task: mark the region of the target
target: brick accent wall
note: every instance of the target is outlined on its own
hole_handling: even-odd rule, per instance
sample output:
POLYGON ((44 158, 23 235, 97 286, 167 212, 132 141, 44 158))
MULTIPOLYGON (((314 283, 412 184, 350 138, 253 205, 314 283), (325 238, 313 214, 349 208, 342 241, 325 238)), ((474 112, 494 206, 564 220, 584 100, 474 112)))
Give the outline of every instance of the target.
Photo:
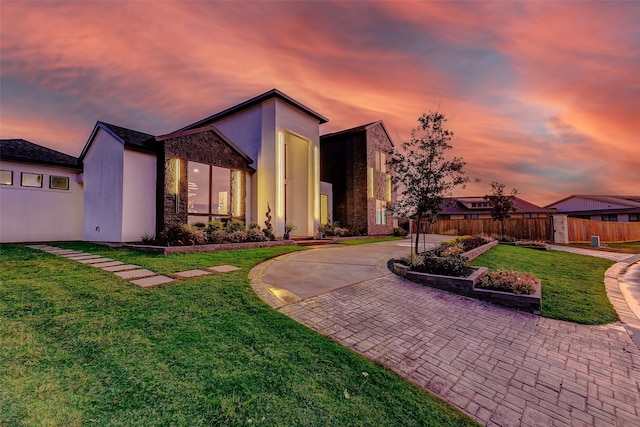
POLYGON ((333 184, 333 214, 332 221, 338 221, 341 226, 349 228, 354 233, 371 235, 382 234, 391 234, 393 230, 393 216, 388 213, 386 225, 376 225, 376 197, 380 200, 386 200, 386 174, 375 170, 376 163, 375 156, 376 151, 385 152, 392 147, 391 143, 380 123, 368 126, 364 126, 333 135, 322 137, 320 142, 321 160, 321 180, 333 184), (374 168, 374 198, 368 198, 368 168, 374 168))
MULTIPOLYGON (((246 158, 230 145, 214 131, 210 129, 200 132, 181 135, 161 141, 164 147, 161 151, 159 165, 158 181, 158 188, 162 191, 158 210, 163 214, 158 217, 157 232, 161 231, 168 226, 175 224, 187 224, 188 182, 188 162, 192 161, 234 170, 251 171, 246 158), (176 196, 176 159, 179 159, 179 184, 178 192, 176 196)), ((241 202, 243 212, 246 194, 243 194, 241 202)))

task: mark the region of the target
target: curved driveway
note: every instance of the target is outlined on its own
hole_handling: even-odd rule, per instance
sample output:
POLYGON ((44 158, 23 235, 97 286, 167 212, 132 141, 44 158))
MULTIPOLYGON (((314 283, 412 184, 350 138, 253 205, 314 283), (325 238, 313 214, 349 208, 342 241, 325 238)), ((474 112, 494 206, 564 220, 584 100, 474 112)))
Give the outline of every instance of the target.
POLYGON ((365 356, 388 367, 453 404, 483 424, 494 426, 640 426, 640 351, 621 322, 598 326, 587 326, 545 318, 496 306, 405 281, 386 270, 386 261, 395 254, 409 251, 408 242, 387 242, 357 246, 332 246, 286 255, 257 266, 250 274, 253 287, 262 298, 285 314, 365 356))

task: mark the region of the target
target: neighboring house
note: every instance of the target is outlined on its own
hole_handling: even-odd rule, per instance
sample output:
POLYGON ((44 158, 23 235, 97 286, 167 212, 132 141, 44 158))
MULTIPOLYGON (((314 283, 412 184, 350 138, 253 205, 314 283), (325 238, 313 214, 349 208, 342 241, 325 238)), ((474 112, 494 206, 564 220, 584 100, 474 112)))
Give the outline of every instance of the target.
MULTIPOLYGON (((442 210, 438 215, 438 219, 486 219, 491 218, 491 203, 482 196, 475 196, 473 197, 453 197, 445 198, 444 206, 442 210)), ((539 218, 544 217, 553 212, 553 210, 541 207, 515 196, 507 196, 514 200, 514 204, 515 210, 510 213, 511 218, 539 218)))
POLYGON ((587 195, 572 195, 545 206, 557 212, 566 214, 570 217, 602 221, 623 222, 640 222, 640 196, 587 195))
POLYGON ((78 240, 82 239, 83 194, 82 179, 82 166, 77 158, 21 139, 0 139, 0 242, 78 240))
POLYGON ((392 177, 386 163, 386 154, 393 147, 393 143, 382 121, 378 121, 339 132, 325 135, 320 137, 321 165, 321 179, 332 184, 333 198, 333 218, 329 218, 357 234, 380 235, 393 233, 393 216, 387 209, 387 204, 393 201, 392 177))

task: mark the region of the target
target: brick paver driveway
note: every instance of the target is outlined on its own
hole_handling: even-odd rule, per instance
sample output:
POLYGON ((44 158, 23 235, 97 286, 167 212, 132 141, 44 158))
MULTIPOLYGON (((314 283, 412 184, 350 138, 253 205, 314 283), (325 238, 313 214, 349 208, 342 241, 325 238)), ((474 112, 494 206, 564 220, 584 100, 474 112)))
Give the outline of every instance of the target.
POLYGON ((598 326, 588 326, 548 319, 488 304, 404 281, 391 273, 281 307, 282 312, 342 344, 390 368, 452 403, 485 425, 496 426, 640 426, 640 352, 621 323, 598 326))

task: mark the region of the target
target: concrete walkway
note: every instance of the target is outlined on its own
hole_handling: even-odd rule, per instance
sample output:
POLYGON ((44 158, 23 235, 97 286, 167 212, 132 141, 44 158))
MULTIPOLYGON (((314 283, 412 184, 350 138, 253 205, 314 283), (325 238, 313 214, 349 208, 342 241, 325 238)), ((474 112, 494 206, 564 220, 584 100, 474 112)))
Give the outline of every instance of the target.
POLYGON ((269 303, 287 315, 367 357, 386 366, 455 405, 481 423, 491 426, 640 426, 640 351, 622 322, 599 326, 588 326, 544 318, 500 307, 408 282, 380 268, 395 253, 409 252, 405 242, 387 242, 362 246, 312 249, 304 259, 297 253, 283 256, 255 268, 250 275, 254 289, 269 303), (295 293, 306 286, 295 287, 295 283, 307 280, 300 272, 312 265, 314 259, 323 261, 324 269, 314 265, 313 274, 325 277, 333 284, 316 295, 305 297, 295 293), (352 268, 364 267, 361 281, 346 273, 352 268), (290 301, 278 297, 278 289, 288 293, 290 301), (339 277, 349 278, 346 286, 340 286, 339 277), (359 262, 352 266, 349 261, 352 257, 359 262))

